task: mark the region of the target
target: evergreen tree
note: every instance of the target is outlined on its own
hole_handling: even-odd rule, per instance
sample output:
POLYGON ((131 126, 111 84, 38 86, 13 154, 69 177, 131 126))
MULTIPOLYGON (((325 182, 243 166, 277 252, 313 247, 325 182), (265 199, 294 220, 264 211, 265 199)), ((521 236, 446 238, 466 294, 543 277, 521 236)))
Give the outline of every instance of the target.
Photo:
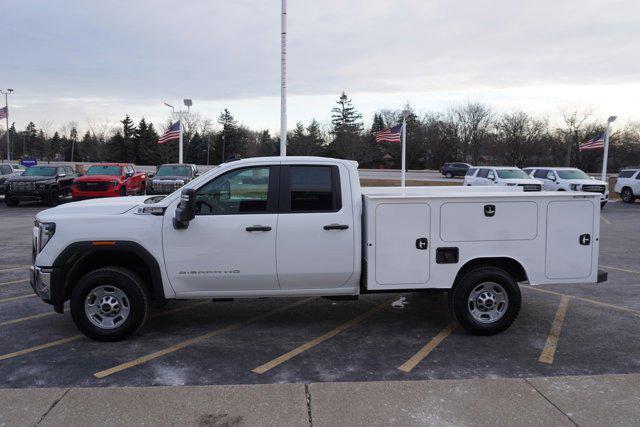
POLYGON ((138 148, 137 141, 135 138, 136 132, 136 128, 132 119, 127 114, 125 119, 121 121, 123 128, 122 137, 123 135, 123 146, 120 155, 121 162, 135 162, 138 157, 138 148))
POLYGON ((361 135, 362 128, 361 115, 355 108, 345 92, 342 93, 337 102, 337 106, 332 108, 332 131, 334 138, 329 147, 330 155, 341 158, 357 159, 356 153, 362 142, 361 135))
POLYGON ((56 131, 50 141, 49 145, 49 149, 48 156, 49 160, 57 160, 57 159, 60 154, 60 153, 62 146, 62 141, 58 132, 56 131))
POLYGON ((260 134, 258 141, 258 155, 263 156, 278 156, 279 152, 279 141, 271 136, 269 130, 263 130, 260 134))
POLYGON ((215 164, 216 160, 222 163, 232 158, 245 156, 247 144, 248 130, 243 128, 239 128, 235 119, 228 109, 225 108, 218 118, 218 123, 222 125, 222 129, 216 142, 217 150, 216 150, 219 154, 218 159, 212 160, 215 164))
POLYGON ((156 165, 161 162, 160 149, 157 143, 158 135, 154 128, 152 123, 147 124, 146 120, 142 118, 139 123, 134 138, 134 145, 136 148, 135 164, 156 165))

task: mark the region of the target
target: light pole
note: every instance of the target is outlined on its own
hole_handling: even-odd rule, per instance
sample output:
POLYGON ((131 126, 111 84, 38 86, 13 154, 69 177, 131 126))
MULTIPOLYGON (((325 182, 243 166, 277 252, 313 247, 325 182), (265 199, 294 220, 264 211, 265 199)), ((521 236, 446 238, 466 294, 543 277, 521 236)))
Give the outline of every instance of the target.
POLYGON ((8 96, 10 94, 13 92, 13 89, 9 89, 3 90, 0 89, 0 93, 5 95, 5 112, 6 124, 7 146, 7 161, 9 162, 11 159, 11 151, 10 138, 9 119, 8 96))
POLYGON ((287 16, 286 7, 286 0, 282 0, 281 13, 281 115, 280 138, 280 156, 286 156, 287 121, 286 110, 286 20, 287 16))
POLYGON ((603 159, 601 179, 602 181, 607 182, 606 177, 608 157, 609 142, 610 134, 610 124, 616 120, 617 116, 610 116, 607 120, 607 126, 605 132, 604 150, 603 159))

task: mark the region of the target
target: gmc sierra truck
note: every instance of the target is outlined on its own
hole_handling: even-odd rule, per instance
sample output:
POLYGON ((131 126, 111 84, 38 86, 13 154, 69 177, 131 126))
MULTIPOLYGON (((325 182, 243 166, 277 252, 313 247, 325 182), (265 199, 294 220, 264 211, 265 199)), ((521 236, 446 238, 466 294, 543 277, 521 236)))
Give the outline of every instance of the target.
POLYGON ((82 332, 94 340, 115 341, 131 336, 145 323, 152 300, 273 297, 318 296, 357 296, 362 293, 448 290, 450 308, 456 320, 471 333, 487 335, 506 330, 517 317, 522 303, 518 282, 541 284, 593 283, 607 279, 598 269, 599 225, 599 194, 575 192, 524 192, 521 187, 468 187, 360 188, 356 161, 310 157, 273 157, 239 160, 220 165, 170 195, 91 200, 64 205, 38 213, 33 230, 33 259, 31 283, 36 293, 59 313, 68 299, 73 320, 82 332))

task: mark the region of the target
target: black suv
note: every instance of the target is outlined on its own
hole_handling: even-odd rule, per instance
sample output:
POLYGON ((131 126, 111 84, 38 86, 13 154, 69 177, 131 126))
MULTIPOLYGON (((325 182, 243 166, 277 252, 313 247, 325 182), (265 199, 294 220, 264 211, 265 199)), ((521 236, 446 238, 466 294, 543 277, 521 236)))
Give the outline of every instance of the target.
POLYGON ((165 164, 158 167, 154 176, 148 180, 146 194, 169 194, 182 187, 182 186, 198 176, 198 171, 195 164, 165 164))
POLYGON ((465 176, 467 172, 471 165, 466 163, 445 163, 440 170, 442 174, 448 178, 452 178, 456 176, 465 176))
POLYGON ((38 200, 46 202, 49 206, 54 206, 59 202, 59 198, 70 194, 73 182, 77 175, 70 166, 32 166, 21 175, 8 178, 4 184, 5 202, 7 206, 17 206, 21 201, 38 200))

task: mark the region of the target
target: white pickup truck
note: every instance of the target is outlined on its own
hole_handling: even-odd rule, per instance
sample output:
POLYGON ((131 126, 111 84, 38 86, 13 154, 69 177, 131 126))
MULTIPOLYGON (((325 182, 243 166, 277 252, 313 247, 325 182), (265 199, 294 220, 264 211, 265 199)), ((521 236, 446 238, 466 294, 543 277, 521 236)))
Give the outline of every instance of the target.
POLYGON ((598 269, 599 225, 599 194, 572 192, 523 192, 521 187, 468 187, 360 188, 356 162, 315 157, 273 157, 241 160, 223 164, 187 184, 184 188, 166 196, 111 198, 66 204, 38 213, 33 230, 33 262, 31 282, 35 292, 59 313, 68 299, 73 320, 82 332, 95 340, 114 341, 128 337, 144 325, 151 300, 225 298, 315 296, 356 296, 362 293, 448 290, 451 310, 458 322, 471 333, 490 335, 508 328, 518 315, 521 299, 518 283, 592 283, 607 279, 598 269))

